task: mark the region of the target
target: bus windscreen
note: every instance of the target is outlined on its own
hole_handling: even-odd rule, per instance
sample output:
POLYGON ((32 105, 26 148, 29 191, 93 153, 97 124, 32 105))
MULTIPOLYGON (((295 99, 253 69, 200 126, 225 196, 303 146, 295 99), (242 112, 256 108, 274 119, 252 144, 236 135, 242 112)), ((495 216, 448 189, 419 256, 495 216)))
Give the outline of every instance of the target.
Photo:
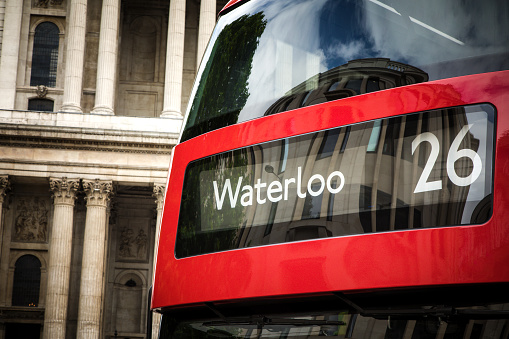
POLYGON ((509 3, 505 0, 474 1, 448 0, 418 1, 396 0, 370 0, 358 1, 336 0, 283 0, 279 1, 258 0, 246 2, 223 15, 218 22, 202 61, 188 107, 181 142, 212 130, 269 115, 367 93, 434 80, 509 69, 509 3))

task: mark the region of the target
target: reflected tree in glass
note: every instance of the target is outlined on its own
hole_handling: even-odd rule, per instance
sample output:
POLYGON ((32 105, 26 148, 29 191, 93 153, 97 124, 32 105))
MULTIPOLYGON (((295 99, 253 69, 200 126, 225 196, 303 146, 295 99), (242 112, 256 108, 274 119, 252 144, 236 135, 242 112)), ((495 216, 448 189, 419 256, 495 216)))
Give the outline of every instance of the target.
POLYGON ((210 130, 216 126, 224 126, 236 123, 240 112, 246 103, 249 96, 248 85, 248 80, 251 73, 253 57, 258 46, 260 37, 264 31, 267 23, 262 12, 250 16, 244 15, 225 27, 218 36, 204 70, 193 102, 190 111, 185 133, 182 138, 184 140, 210 130), (194 123, 194 128, 187 129, 194 123))

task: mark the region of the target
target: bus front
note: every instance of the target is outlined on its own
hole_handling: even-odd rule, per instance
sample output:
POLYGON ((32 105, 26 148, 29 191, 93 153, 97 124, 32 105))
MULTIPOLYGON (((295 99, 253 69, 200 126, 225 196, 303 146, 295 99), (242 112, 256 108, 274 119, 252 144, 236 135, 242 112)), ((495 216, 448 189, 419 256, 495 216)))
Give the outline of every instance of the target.
POLYGON ((507 338, 509 333, 509 209, 509 5, 508 1, 435 0, 419 1, 397 0, 234 0, 223 9, 198 72, 178 145, 174 149, 161 227, 151 307, 163 314, 160 338, 312 338, 317 336, 399 338, 507 338))

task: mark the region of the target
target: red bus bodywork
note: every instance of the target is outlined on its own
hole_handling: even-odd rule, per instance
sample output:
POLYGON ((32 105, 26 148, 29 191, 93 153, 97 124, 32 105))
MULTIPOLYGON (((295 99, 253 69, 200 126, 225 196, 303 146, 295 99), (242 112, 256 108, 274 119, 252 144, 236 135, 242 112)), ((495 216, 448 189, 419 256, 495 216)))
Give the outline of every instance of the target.
POLYGON ((509 206, 509 126, 509 70, 429 82, 371 93, 302 108, 230 126, 199 136, 175 146, 162 222, 153 291, 152 308, 158 309, 197 305, 207 302, 242 300, 260 297, 282 297, 294 295, 314 295, 339 291, 345 293, 378 289, 445 286, 455 284, 476 284, 509 282, 509 234, 508 230, 509 206), (478 103, 489 103, 496 107, 493 215, 487 223, 479 225, 398 231, 321 239, 233 250, 179 259, 175 258, 174 252, 182 188, 186 167, 191 161, 226 151, 269 141, 360 122, 417 112, 478 103))
POLYGON ((222 13, 230 8, 235 5, 245 1, 246 0, 230 0, 221 11, 221 13, 222 13))

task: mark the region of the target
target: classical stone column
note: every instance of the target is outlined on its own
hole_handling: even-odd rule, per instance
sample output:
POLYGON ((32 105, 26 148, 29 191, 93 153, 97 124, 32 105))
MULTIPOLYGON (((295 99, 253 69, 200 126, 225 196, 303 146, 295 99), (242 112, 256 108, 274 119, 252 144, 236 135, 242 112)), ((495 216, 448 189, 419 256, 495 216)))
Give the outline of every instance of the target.
MULTIPOLYGON (((153 191, 153 195, 156 199, 156 208, 157 212, 156 227, 155 244, 154 253, 154 259, 156 258, 157 252, 157 246, 159 239, 161 225, 162 213, 164 201, 165 190, 165 186, 163 185, 154 185, 153 191)), ((154 261, 154 267, 155 265, 155 259, 154 261)))
POLYGON ((216 17, 216 0, 201 0, 200 8, 199 29, 198 35, 197 56, 197 61, 196 70, 199 66, 212 32, 215 25, 216 17))
POLYGON ((47 291, 44 324, 44 339, 65 339, 69 286, 71 262, 74 207, 77 192, 79 185, 79 179, 55 178, 50 178, 50 188, 53 193, 54 204, 53 225, 50 243, 47 291))
MULTIPOLYGON (((153 271, 155 271, 155 267, 157 255, 157 251, 159 239, 161 225, 162 213, 164 201, 165 185, 154 185, 153 192, 155 193, 153 194, 156 199, 157 208, 156 230, 155 239, 154 254, 153 271)), ((160 314, 154 312, 152 320, 152 339, 157 339, 158 337, 161 318, 160 314)))
POLYGON ((118 41, 119 36, 120 0, 103 0, 102 8, 98 58, 97 78, 95 102, 95 106, 92 113, 114 115, 115 82, 115 76, 117 69, 118 41))
POLYGON ((166 60, 165 78, 165 82, 163 104, 163 111, 161 116, 166 117, 172 117, 182 119, 181 106, 182 85, 183 71, 184 44, 186 0, 170 0, 168 27, 168 34, 166 60))
POLYGON ((87 6, 87 0, 70 0, 70 15, 68 20, 67 44, 65 66, 65 80, 63 100, 61 111, 70 112, 82 112, 81 105, 82 86, 84 66, 85 42, 86 28, 87 6))
MULTIPOLYGON (((5 197, 7 193, 10 188, 10 183, 9 179, 7 175, 0 175, 0 236, 2 233, 2 208, 5 197)), ((158 217, 159 219, 159 215, 158 213, 158 217)))
POLYGON ((23 6, 23 1, 19 0, 6 0, 5 9, 3 31, 3 36, 0 60, 0 109, 15 109, 16 85, 20 44, 23 6))
MULTIPOLYGON (((3 213, 3 205, 6 194, 9 189, 10 191, 10 184, 9 179, 7 175, 3 175, 1 176, 0 177, 0 238, 2 237, 3 233, 3 219, 2 221, 3 213)), ((1 256, 2 247, 0 244, 0 258, 1 256)))
POLYGON ((107 226, 107 209, 112 193, 112 181, 102 181, 98 180, 83 180, 83 187, 86 194, 87 208, 84 239, 79 301, 78 314, 78 322, 77 339, 98 339, 100 332, 101 313, 104 269, 105 241, 107 226))

